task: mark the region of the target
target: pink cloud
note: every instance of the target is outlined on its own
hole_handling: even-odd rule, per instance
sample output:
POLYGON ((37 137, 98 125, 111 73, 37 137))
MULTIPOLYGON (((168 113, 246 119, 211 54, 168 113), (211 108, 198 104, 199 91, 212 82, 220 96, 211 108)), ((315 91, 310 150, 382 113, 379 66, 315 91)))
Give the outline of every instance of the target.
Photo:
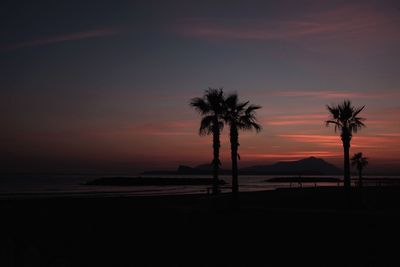
POLYGON ((340 91, 329 90, 327 91, 283 91, 274 93, 275 96, 290 97, 310 97, 326 99, 346 99, 353 98, 374 99, 381 98, 385 97, 389 95, 393 95, 395 93, 387 92, 360 92, 340 91))
POLYGON ((339 139, 339 137, 337 136, 317 135, 301 134, 282 134, 277 136, 281 137, 294 140, 296 141, 307 142, 329 142, 327 143, 335 142, 336 142, 336 144, 339 139))
POLYGON ((216 19, 188 19, 182 22, 183 25, 178 30, 179 33, 187 37, 195 37, 209 39, 244 39, 263 40, 286 39, 309 34, 318 31, 313 23, 299 22, 281 21, 269 23, 261 20, 238 20, 216 19))
POLYGON ((391 137, 399 137, 400 139, 400 134, 398 133, 386 133, 382 134, 378 134, 378 136, 391 137))
POLYGON ((121 32, 121 30, 109 28, 95 30, 91 31, 87 31, 58 35, 46 38, 34 40, 29 41, 16 44, 6 45, 2 46, 0 50, 13 50, 21 48, 36 46, 52 44, 64 42, 81 40, 85 39, 103 37, 109 36, 117 34, 121 32))
POLYGON ((292 120, 309 118, 310 119, 324 119, 328 116, 325 114, 300 114, 298 115, 289 115, 275 116, 274 119, 279 120, 292 120))
POLYGON ((327 115, 325 114, 302 114, 300 115, 275 116, 268 119, 266 119, 264 123, 268 125, 281 126, 302 125, 323 125, 324 121, 325 119, 326 121, 327 115))
MULTIPOLYGON (((397 145, 400 140, 394 136, 389 137, 387 136, 381 136, 375 135, 377 136, 353 136, 352 147, 357 148, 382 148, 387 147, 391 148, 396 145, 397 145)), ((297 142, 306 143, 313 143, 321 146, 332 147, 336 146, 340 146, 341 144, 340 136, 315 135, 301 134, 283 134, 277 136, 297 142)))
POLYGON ((326 10, 313 11, 300 18, 290 19, 269 20, 263 19, 227 19, 191 18, 180 21, 172 30, 183 36, 214 40, 218 39, 227 40, 292 40, 303 39, 311 37, 331 38, 344 37, 365 37, 370 39, 373 34, 374 37, 399 38, 400 36, 393 18, 379 12, 374 8, 366 6, 361 7, 359 6, 347 5, 342 7, 326 10))
POLYGON ((178 121, 174 121, 169 123, 169 126, 175 128, 193 128, 197 129, 200 125, 200 122, 197 120, 182 120, 178 121))
POLYGON ((138 135, 151 136, 193 136, 197 134, 193 133, 176 131, 167 132, 160 130, 142 130, 134 133, 138 135))
POLYGON ((266 124, 277 126, 283 126, 300 125, 322 125, 323 123, 323 122, 315 120, 287 120, 285 121, 274 121, 266 122, 266 124))
POLYGON ((399 125, 400 121, 400 120, 368 120, 368 125, 382 126, 386 126, 399 125))

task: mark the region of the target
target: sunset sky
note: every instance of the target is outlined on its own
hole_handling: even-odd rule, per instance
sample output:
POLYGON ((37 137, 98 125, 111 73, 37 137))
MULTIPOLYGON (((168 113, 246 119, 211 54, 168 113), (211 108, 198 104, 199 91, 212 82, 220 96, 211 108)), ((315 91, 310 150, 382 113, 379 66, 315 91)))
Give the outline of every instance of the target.
MULTIPOLYGON (((223 87, 226 92, 237 92, 242 100, 248 100, 263 107, 257 114, 264 129, 260 134, 250 132, 240 134, 240 166, 271 163, 281 160, 295 160, 310 156, 320 157, 340 166, 343 152, 339 137, 332 128, 325 127, 324 120, 328 119, 326 105, 349 99, 357 106, 367 105, 362 114, 368 127, 353 137, 351 153, 364 152, 370 159, 370 171, 400 171, 400 3, 391 0, 329 1, 190 1, 2 1, 0 5, 0 165, 3 171, 35 172, 40 171, 138 171, 160 169, 175 169, 179 164, 196 165, 212 161, 211 136, 198 137, 200 117, 188 104, 192 97, 201 96, 207 87, 223 87)), ((221 148, 223 166, 229 168, 229 142, 225 128, 221 148)))

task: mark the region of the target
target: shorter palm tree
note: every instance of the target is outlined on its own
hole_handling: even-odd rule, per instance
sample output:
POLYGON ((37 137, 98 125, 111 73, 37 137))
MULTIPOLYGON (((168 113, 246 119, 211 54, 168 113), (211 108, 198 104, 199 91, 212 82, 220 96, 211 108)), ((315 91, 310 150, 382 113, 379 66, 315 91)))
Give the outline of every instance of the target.
POLYGON ((356 133, 366 125, 362 122, 366 119, 358 116, 365 106, 359 107, 353 107, 351 101, 345 100, 344 102, 338 105, 326 106, 331 116, 331 118, 325 122, 328 127, 332 123, 335 127, 335 131, 340 130, 340 134, 343 145, 344 153, 344 188, 349 189, 351 188, 350 165, 350 144, 353 134, 356 133))
POLYGON ((365 166, 366 167, 368 164, 368 158, 362 156, 364 155, 361 153, 362 152, 354 154, 354 155, 351 160, 351 165, 356 167, 358 171, 359 179, 359 186, 361 187, 363 186, 362 181, 362 172, 365 166))
POLYGON ((262 128, 260 124, 257 123, 256 116, 256 110, 262 107, 254 105, 249 105, 249 102, 239 102, 237 94, 232 94, 227 97, 225 101, 224 114, 224 118, 225 122, 229 125, 230 129, 231 156, 232 164, 232 195, 236 203, 238 199, 239 188, 238 179, 238 165, 237 160, 240 159, 238 152, 239 142, 239 130, 256 130, 256 132, 260 132, 262 128))

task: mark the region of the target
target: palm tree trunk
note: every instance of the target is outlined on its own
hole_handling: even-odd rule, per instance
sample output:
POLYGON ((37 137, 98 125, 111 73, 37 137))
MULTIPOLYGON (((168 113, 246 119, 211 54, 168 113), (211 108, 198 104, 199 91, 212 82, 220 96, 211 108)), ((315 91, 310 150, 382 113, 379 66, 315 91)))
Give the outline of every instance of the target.
POLYGON ((238 131, 236 125, 231 125, 230 134, 231 151, 232 169, 232 192, 234 200, 236 203, 238 200, 239 187, 238 180, 238 165, 237 161, 238 157, 238 145, 239 147, 238 138, 238 131))
POLYGON ((346 189, 350 189, 351 187, 350 165, 350 138, 348 137, 343 137, 342 140, 343 140, 344 154, 344 188, 346 189))
POLYGON ((362 178, 362 171, 363 170, 359 169, 359 187, 362 188, 363 187, 362 178))
POLYGON ((220 161, 219 157, 220 143, 220 130, 218 126, 214 126, 213 129, 213 163, 212 161, 213 169, 213 183, 212 194, 216 194, 220 193, 219 182, 219 177, 218 179, 219 173, 220 161))

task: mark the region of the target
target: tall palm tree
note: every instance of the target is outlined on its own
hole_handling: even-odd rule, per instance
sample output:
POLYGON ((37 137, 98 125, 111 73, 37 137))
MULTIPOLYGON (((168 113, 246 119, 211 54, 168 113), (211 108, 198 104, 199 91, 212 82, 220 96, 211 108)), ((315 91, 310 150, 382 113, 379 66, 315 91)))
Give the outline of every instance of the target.
POLYGON ((360 153, 353 154, 355 155, 351 158, 351 165, 356 167, 358 171, 359 179, 359 186, 361 187, 363 186, 362 181, 362 172, 365 166, 366 167, 368 164, 368 158, 362 156, 364 155, 360 152, 360 153))
POLYGON ((223 122, 223 115, 224 97, 222 88, 216 89, 210 87, 207 91, 206 89, 203 97, 198 97, 191 99, 190 105, 202 115, 202 118, 199 130, 199 135, 208 135, 212 134, 213 138, 213 158, 212 162, 213 170, 213 186, 212 193, 217 194, 220 192, 218 175, 219 175, 219 168, 221 164, 219 156, 220 144, 220 135, 224 125, 223 122))
POLYGON ((359 113, 363 110, 365 106, 359 107, 353 107, 351 101, 345 100, 342 104, 336 105, 327 106, 328 111, 330 112, 331 118, 325 122, 328 127, 332 123, 335 127, 335 132, 340 131, 344 150, 344 187, 349 190, 351 186, 350 167, 350 158, 349 154, 350 148, 350 144, 353 134, 358 132, 362 127, 365 127, 364 118, 358 117, 359 113))
POLYGON ((262 128, 260 124, 257 123, 256 116, 256 110, 262 107, 254 105, 249 105, 249 102, 239 102, 237 94, 231 94, 225 99, 224 118, 225 122, 229 125, 230 129, 231 158, 232 162, 232 193, 235 200, 237 200, 239 191, 238 176, 238 165, 237 160, 241 158, 238 153, 239 141, 239 130, 256 130, 256 132, 260 132, 262 128))

